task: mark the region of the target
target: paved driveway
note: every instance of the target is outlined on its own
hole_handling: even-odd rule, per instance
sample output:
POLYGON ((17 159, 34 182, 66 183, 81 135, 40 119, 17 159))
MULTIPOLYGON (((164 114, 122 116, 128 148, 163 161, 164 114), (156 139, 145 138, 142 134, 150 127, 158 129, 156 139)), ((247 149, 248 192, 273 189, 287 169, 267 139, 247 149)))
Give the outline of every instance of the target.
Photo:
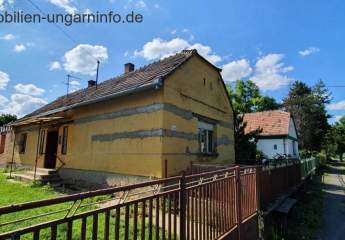
POLYGON ((341 164, 336 162, 334 162, 329 165, 329 169, 323 177, 322 182, 322 186, 324 193, 324 205, 323 216, 324 220, 323 229, 321 230, 319 240, 336 240, 345 239, 345 164, 341 164))

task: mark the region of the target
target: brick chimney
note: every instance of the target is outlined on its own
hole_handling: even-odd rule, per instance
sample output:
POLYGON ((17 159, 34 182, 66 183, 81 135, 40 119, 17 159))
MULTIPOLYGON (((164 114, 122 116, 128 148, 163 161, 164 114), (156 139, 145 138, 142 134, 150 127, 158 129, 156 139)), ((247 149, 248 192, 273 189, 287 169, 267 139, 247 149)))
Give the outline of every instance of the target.
POLYGON ((96 85, 96 81, 94 80, 89 80, 88 83, 88 87, 92 87, 96 85))
POLYGON ((127 73, 131 72, 135 70, 135 65, 132 63, 126 63, 124 66, 125 73, 127 73))

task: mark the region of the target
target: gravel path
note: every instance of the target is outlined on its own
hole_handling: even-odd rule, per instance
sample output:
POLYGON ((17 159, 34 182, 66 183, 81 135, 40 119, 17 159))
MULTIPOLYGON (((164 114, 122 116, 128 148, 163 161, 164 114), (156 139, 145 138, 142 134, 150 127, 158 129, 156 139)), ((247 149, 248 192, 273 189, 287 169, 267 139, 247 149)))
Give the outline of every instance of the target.
POLYGON ((322 240, 336 240, 345 239, 345 164, 334 162, 329 165, 329 169, 323 177, 322 182, 322 186, 324 193, 324 206, 323 215, 324 221, 323 228, 321 231, 319 239, 322 240))

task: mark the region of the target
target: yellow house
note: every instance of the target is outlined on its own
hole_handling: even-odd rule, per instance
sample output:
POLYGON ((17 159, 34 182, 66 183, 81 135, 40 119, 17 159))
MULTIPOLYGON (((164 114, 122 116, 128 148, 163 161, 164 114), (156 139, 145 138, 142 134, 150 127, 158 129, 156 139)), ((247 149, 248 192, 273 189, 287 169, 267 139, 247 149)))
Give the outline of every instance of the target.
POLYGON ((79 178, 94 181, 104 181, 105 176, 122 177, 154 177, 159 178, 178 174, 190 166, 190 162, 223 163, 234 163, 234 145, 233 112, 229 97, 219 69, 198 54, 196 50, 185 50, 179 53, 135 70, 132 63, 125 64, 125 74, 96 85, 96 81, 89 81, 89 87, 59 98, 19 120, 12 125, 15 132, 15 141, 14 161, 25 166, 37 166, 41 168, 58 169, 61 176, 69 178, 79 178))

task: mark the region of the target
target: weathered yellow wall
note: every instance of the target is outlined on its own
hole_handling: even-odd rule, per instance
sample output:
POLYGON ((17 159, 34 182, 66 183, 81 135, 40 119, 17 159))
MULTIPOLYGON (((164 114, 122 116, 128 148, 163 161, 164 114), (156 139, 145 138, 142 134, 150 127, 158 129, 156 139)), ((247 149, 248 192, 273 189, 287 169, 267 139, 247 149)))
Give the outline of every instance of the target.
MULTIPOLYGON (((181 108, 214 120, 222 121, 233 125, 233 112, 225 91, 221 81, 222 81, 218 71, 201 59, 194 55, 188 62, 183 65, 164 82, 164 102, 173 104, 181 108)), ((206 157, 198 155, 199 148, 197 140, 190 140, 178 138, 164 138, 163 143, 163 163, 167 161, 168 175, 178 174, 183 170, 190 166, 190 161, 199 161, 211 163, 234 163, 235 159, 234 154, 234 144, 217 146, 217 150, 218 156, 206 157)), ((163 125, 165 129, 176 129, 176 131, 192 134, 198 134, 198 119, 195 117, 189 120, 175 114, 164 111, 164 120, 163 125)), ((224 127, 217 124, 215 134, 218 139, 224 135, 234 143, 233 127, 224 127)))
MULTIPOLYGON (((148 113, 142 113, 134 115, 105 120, 90 121, 86 123, 77 123, 77 121, 59 126, 59 136, 62 138, 64 126, 68 126, 68 145, 67 155, 62 155, 61 150, 62 144, 60 143, 57 150, 58 158, 62 160, 65 164, 64 168, 80 169, 89 170, 110 172, 133 175, 143 176, 162 177, 161 168, 162 159, 161 161, 162 142, 161 137, 133 138, 117 139, 113 141, 92 141, 92 135, 102 135, 154 129, 162 127, 162 111, 148 113)), ((66 113, 70 120, 77 120, 81 118, 103 115, 105 113, 110 113, 152 104, 162 102, 162 90, 161 91, 144 92, 133 96, 129 96, 80 108, 66 113)), ((28 131, 22 129, 19 131, 28 133, 27 142, 27 146, 25 154, 17 154, 16 161, 26 165, 34 165, 36 154, 37 138, 38 130, 37 127, 28 131)), ((43 168, 44 155, 41 155, 38 161, 38 166, 43 168)), ((57 168, 62 164, 57 159, 57 168)))
POLYGON ((5 145, 4 152, 2 153, 0 153, 0 166, 4 166, 9 162, 10 162, 12 158, 13 146, 14 140, 14 136, 13 132, 10 131, 5 133, 6 135, 5 145))
MULTIPOLYGON (((27 166, 31 166, 35 165, 36 157, 37 156, 37 166, 39 167, 43 167, 44 165, 44 155, 40 154, 37 155, 37 153, 38 131, 39 127, 37 126, 26 126, 16 130, 15 138, 15 142, 14 161, 17 164, 21 164, 27 166), (23 133, 27 133, 27 137, 26 148, 25 153, 19 153, 19 149, 20 137, 23 133)), ((8 160, 9 162, 10 160, 10 156, 8 160)), ((47 129, 43 127, 42 129, 47 129)))
MULTIPOLYGON (((193 112, 212 119, 232 124, 233 119, 231 107, 222 85, 218 71, 197 57, 193 58, 177 70, 169 77, 165 81, 163 89, 147 91, 68 111, 64 113, 65 119, 71 121, 59 126, 59 137, 62 139, 63 127, 68 125, 68 149, 66 155, 61 154, 61 140, 58 146, 58 157, 66 164, 64 168, 101 171, 141 176, 163 177, 165 173, 165 162, 168 162, 168 174, 173 175, 188 167, 191 161, 225 162, 230 163, 234 161, 234 151, 233 144, 218 146, 217 150, 219 155, 215 157, 199 157, 198 152, 198 141, 166 136, 149 135, 141 138, 126 135, 140 131, 155 132, 155 131, 176 129, 176 131, 188 134, 197 134, 197 118, 185 119, 178 114, 165 109, 142 113, 134 113, 129 115, 100 120, 96 118, 108 113, 116 113, 139 107, 146 107, 153 104, 160 104, 165 103, 186 111, 193 112), (206 79, 206 85, 202 82, 206 79)), ((20 162, 25 165, 34 165, 37 147, 38 127, 29 126, 17 130, 28 133, 27 144, 25 155, 16 153, 16 162, 20 162)), ((219 138, 224 135, 233 142, 233 128, 217 125, 215 135, 219 138)), ((39 155, 38 166, 43 168, 44 160, 44 155, 39 155)), ((50 128, 43 125, 42 130, 50 128)), ((56 167, 60 166, 59 159, 56 167)))

